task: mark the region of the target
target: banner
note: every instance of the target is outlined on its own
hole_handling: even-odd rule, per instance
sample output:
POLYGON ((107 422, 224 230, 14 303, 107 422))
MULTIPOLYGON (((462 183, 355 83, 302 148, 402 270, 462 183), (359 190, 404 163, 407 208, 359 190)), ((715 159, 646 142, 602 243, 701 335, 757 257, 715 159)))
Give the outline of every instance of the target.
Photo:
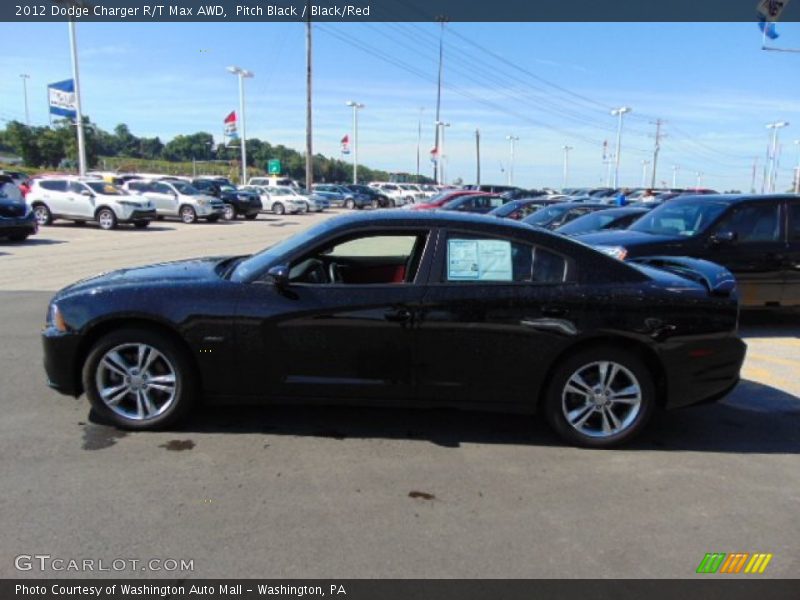
POLYGON ((341 153, 344 154, 348 154, 350 153, 349 142, 349 136, 347 133, 341 140, 341 153))
POLYGON ((224 136, 229 138, 232 140, 238 139, 237 122, 237 116, 235 110, 230 113, 225 117, 224 122, 224 136))
POLYGON ((47 85, 48 93, 49 110, 50 114, 75 119, 77 114, 76 97, 73 78, 47 85))

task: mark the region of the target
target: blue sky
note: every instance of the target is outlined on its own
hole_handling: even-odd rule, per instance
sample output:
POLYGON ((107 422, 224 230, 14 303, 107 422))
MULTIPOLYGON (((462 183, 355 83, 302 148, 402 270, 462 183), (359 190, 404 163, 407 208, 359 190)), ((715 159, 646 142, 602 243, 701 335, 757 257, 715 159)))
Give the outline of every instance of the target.
MULTIPOLYGON (((629 105, 634 111, 625 120, 620 183, 640 186, 644 160, 652 160, 654 118, 666 120, 657 179, 671 184, 673 165, 678 165, 678 185, 693 186, 702 171, 701 185, 724 189, 749 189, 753 161, 757 156, 760 179, 768 137, 765 123, 785 119, 792 124, 780 132, 783 149, 778 188, 789 187, 800 133, 800 53, 764 52, 756 23, 695 24, 539 23, 498 24, 452 22, 446 28, 442 119, 452 123, 446 135, 447 179, 475 180, 474 130, 481 129, 482 181, 506 182, 509 159, 508 134, 518 135, 513 183, 526 186, 561 186, 564 144, 570 145, 570 185, 603 184, 602 142, 614 145, 616 122, 607 112, 611 106, 629 105)), ((237 83, 224 67, 235 63, 256 72, 247 83, 247 134, 299 149, 304 145, 305 99, 305 27, 299 23, 81 23, 77 24, 84 112, 106 130, 124 121, 136 135, 169 137, 202 130, 221 136, 223 116, 238 106, 237 83)), ((344 103, 351 98, 366 104, 359 117, 360 160, 368 165, 394 171, 415 171, 418 118, 423 120, 423 172, 431 172, 427 154, 432 146, 436 84, 438 25, 426 23, 316 24, 314 37, 315 77, 314 87, 315 151, 338 157, 340 138, 351 129, 351 111, 344 103)), ((28 73, 31 120, 36 124, 47 123, 46 83, 71 77, 66 23, 1 24, 0 33, 0 119, 25 119, 20 73, 28 73)), ((800 48, 800 23, 780 23, 777 46, 800 48)))

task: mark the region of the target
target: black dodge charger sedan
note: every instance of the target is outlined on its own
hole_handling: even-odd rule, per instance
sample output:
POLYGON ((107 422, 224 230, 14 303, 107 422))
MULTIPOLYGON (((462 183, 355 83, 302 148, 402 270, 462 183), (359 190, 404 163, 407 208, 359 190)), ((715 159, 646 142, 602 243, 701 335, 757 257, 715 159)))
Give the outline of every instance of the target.
POLYGON ((46 370, 51 387, 75 397, 85 391, 98 415, 122 428, 147 429, 168 426, 186 413, 194 402, 335 402, 357 404, 476 408, 524 413, 540 411, 555 431, 572 444, 609 448, 637 435, 657 407, 678 407, 721 398, 736 385, 746 348, 737 335, 738 303, 734 280, 727 270, 709 262, 683 258, 651 258, 627 264, 571 239, 513 221, 451 212, 416 212, 397 210, 335 217, 251 256, 196 259, 121 270, 84 280, 59 291, 51 302, 43 335, 46 370))
POLYGON ((800 195, 710 195, 680 197, 662 204, 624 230, 594 233, 581 236, 581 241, 599 248, 621 259, 655 255, 682 255, 709 260, 724 266, 736 276, 742 306, 748 308, 778 307, 800 308, 800 195))

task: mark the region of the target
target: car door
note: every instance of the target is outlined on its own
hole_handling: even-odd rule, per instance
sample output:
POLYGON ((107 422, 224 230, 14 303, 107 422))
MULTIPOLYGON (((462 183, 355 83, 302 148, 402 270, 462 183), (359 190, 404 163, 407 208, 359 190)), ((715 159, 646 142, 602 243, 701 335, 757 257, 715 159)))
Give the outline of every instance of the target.
POLYGON ((178 205, 179 201, 177 193, 169 186, 162 182, 153 182, 150 185, 146 194, 154 204, 159 215, 169 215, 173 216, 178 214, 178 205))
POLYGON ((400 400, 413 398, 414 317, 422 298, 420 267, 427 249, 428 231, 391 229, 329 239, 312 249, 280 260, 289 267, 289 283, 284 286, 272 284, 268 277, 249 284, 241 305, 237 335, 242 347, 255 349, 242 360, 247 366, 241 373, 240 382, 245 392, 292 398, 391 399, 400 400))
POLYGON ((491 403, 499 406, 533 401, 544 374, 548 358, 556 355, 576 331, 571 319, 580 313, 583 300, 573 292, 578 284, 570 283, 576 268, 570 259, 548 248, 517 239, 453 230, 441 232, 418 323, 417 340, 417 378, 419 399, 435 403, 491 403))
POLYGON ((59 179, 46 179, 39 182, 38 186, 41 190, 41 197, 36 199, 41 199, 47 206, 53 215, 58 215, 67 214, 70 209, 67 192, 68 181, 59 179))
POLYGON ((749 307, 777 305, 781 302, 783 291, 784 266, 788 250, 781 218, 781 201, 759 201, 734 204, 709 230, 702 258, 722 264, 736 276, 742 305, 749 307))
POLYGON ((88 219, 94 218, 95 196, 88 186, 80 182, 74 181, 69 181, 67 188, 67 195, 69 206, 69 215, 75 217, 82 217, 88 219))
POLYGON ((800 199, 792 199, 787 202, 787 239, 788 243, 787 254, 784 269, 784 287, 781 301, 782 305, 796 307, 800 306, 800 199))

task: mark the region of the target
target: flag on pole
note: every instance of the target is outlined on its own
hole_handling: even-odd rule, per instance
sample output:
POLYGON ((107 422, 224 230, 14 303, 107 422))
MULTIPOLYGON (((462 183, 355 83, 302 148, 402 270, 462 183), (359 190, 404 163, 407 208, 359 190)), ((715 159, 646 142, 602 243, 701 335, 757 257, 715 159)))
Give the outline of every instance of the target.
POLYGON ((237 124, 237 116, 235 110, 230 113, 225 117, 224 122, 224 134, 233 140, 238 139, 237 124))
POLYGON ((344 154, 348 154, 350 153, 349 142, 349 136, 350 135, 346 134, 345 135, 341 140, 340 142, 341 146, 341 153, 344 154))
POLYGON ((50 114, 76 119, 77 112, 75 88, 73 79, 66 80, 54 83, 48 85, 48 92, 49 110, 50 114))
POLYGON ((775 22, 778 20, 789 0, 759 0, 756 9, 759 22, 758 25, 763 35, 771 40, 776 40, 779 36, 776 30, 775 22))
POLYGON ((438 159, 439 151, 438 147, 434 146, 430 151, 430 159, 432 163, 436 163, 438 159))

